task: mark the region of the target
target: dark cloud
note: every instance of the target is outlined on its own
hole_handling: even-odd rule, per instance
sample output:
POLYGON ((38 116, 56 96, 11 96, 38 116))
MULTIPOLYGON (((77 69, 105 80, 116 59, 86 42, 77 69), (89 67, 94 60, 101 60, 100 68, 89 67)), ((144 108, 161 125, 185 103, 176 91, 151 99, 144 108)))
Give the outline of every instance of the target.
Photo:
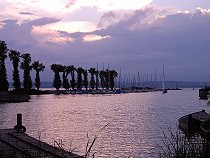
MULTIPOLYGON (((107 29, 97 33, 112 35, 109 41, 109 45, 105 46, 107 56, 112 56, 112 59, 116 59, 114 62, 121 60, 122 65, 126 65, 130 68, 132 64, 134 68, 138 67, 140 65, 146 65, 148 69, 156 66, 165 63, 168 67, 168 69, 174 70, 170 72, 169 79, 175 79, 190 80, 208 79, 207 77, 210 72, 208 69, 208 60, 210 57, 210 45, 207 43, 210 39, 210 13, 208 10, 198 9, 193 13, 179 13, 171 14, 168 12, 165 17, 162 10, 159 11, 156 9, 149 8, 137 11, 128 18, 124 18, 114 25, 110 25, 107 29), (114 55, 111 53, 116 52, 114 55)), ((111 15, 106 13, 107 17, 102 18, 106 20, 112 18, 118 18, 112 11, 111 15)))
POLYGON ((27 12, 19 12, 19 14, 24 15, 35 15, 33 13, 27 12))
POLYGON ((56 18, 44 17, 42 18, 40 18, 32 21, 28 23, 28 25, 35 26, 41 26, 53 23, 59 22, 61 19, 56 18))
POLYGON ((77 0, 68 0, 67 4, 66 2, 66 7, 69 8, 75 4, 77 0))
POLYGON ((32 36, 32 32, 33 26, 41 26, 59 21, 59 19, 53 18, 48 18, 46 17, 42 18, 26 22, 20 24, 19 25, 17 20, 8 20, 0 21, 3 25, 3 28, 1 29, 0 30, 1 39, 6 41, 10 44, 12 48, 20 49, 22 51, 31 51, 30 48, 32 48, 36 47, 37 41, 33 35, 32 36))
MULTIPOLYGON (((49 61, 45 61, 43 52, 47 52, 49 51, 41 47, 39 43, 35 37, 32 33, 33 26, 41 26, 59 21, 55 18, 49 18, 45 17, 45 18, 38 19, 30 21, 26 21, 21 24, 18 23, 18 20, 9 20, 11 19, 0 21, 1 24, 3 24, 1 29, 0 30, 0 40, 2 40, 6 41, 7 44, 9 49, 12 49, 20 51, 22 53, 31 53, 33 59, 36 60, 42 60, 45 64, 49 61)), ((9 73, 8 77, 11 81, 11 72, 12 72, 10 64, 12 63, 8 62, 8 69, 11 70, 7 72, 9 73)), ((51 80, 47 78, 50 76, 46 76, 45 80, 51 80)))
POLYGON ((59 21, 59 19, 49 18, 44 18, 36 20, 20 25, 16 24, 16 20, 3 21, 5 24, 3 29, 0 29, 0 34, 2 39, 6 39, 10 47, 20 50, 29 51, 32 55, 34 59, 39 59, 44 62, 47 66, 46 72, 44 76, 44 80, 52 80, 51 73, 48 66, 53 63, 60 63, 68 65, 74 64, 78 66, 90 67, 94 66, 98 63, 109 63, 111 68, 117 68, 121 67, 124 73, 134 73, 141 69, 141 72, 148 73, 154 72, 155 68, 161 73, 162 67, 164 63, 168 80, 207 80, 210 73, 209 67, 210 51, 210 47, 209 43, 210 39, 210 13, 208 10, 198 9, 193 13, 182 12, 178 13, 172 13, 169 11, 155 9, 157 8, 149 7, 137 11, 124 13, 112 12, 104 14, 100 22, 100 25, 110 23, 106 28, 92 32, 83 33, 79 32, 70 34, 62 31, 56 31, 62 37, 76 39, 72 42, 58 43, 52 41, 48 41, 43 45, 38 45, 37 41, 31 33, 32 26, 40 26, 59 21), (93 34, 103 36, 111 36, 108 38, 93 42, 85 42, 82 38, 86 35, 90 35, 93 34))

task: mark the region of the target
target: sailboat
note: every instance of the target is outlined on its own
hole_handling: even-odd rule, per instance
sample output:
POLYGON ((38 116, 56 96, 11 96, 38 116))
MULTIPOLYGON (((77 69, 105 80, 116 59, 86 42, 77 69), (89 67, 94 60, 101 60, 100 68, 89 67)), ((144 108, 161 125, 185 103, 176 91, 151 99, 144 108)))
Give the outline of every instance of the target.
POLYGON ((165 78, 164 65, 163 66, 163 70, 162 83, 162 90, 163 94, 166 93, 167 93, 166 87, 165 84, 165 78))

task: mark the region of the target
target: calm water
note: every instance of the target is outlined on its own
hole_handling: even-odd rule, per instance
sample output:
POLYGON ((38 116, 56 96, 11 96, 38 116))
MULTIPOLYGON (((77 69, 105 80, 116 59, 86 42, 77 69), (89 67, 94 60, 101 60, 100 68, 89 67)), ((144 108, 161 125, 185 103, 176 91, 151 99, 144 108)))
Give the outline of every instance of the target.
POLYGON ((183 115, 203 109, 210 113, 210 108, 207 104, 207 101, 198 99, 198 90, 186 89, 182 91, 170 91, 164 95, 160 92, 130 94, 104 95, 50 95, 32 96, 31 102, 15 104, 0 104, 0 128, 12 128, 16 123, 16 113, 23 113, 23 124, 27 129, 27 133, 32 136, 37 138, 41 135, 41 140, 53 145, 53 140, 57 140, 61 139, 66 148, 75 148, 78 153, 84 154, 86 145, 88 141, 87 134, 91 141, 96 134, 98 137, 94 146, 93 152, 97 152, 96 157, 119 157, 123 158, 128 156, 137 158, 142 157, 155 157, 155 152, 157 152, 157 144, 161 144, 162 130, 167 132, 170 125, 172 129, 176 129, 177 119, 183 115), (101 128, 108 124, 105 129, 101 128))

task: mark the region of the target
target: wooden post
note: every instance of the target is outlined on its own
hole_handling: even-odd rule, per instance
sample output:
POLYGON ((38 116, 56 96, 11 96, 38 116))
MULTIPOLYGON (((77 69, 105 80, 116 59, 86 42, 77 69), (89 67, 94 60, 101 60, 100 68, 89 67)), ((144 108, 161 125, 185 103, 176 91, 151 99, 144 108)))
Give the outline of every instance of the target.
POLYGON ((17 125, 19 129, 22 125, 22 114, 17 114, 17 125))
POLYGON ((22 124, 22 114, 17 114, 17 123, 14 127, 14 128, 17 132, 18 133, 22 133, 23 131, 23 134, 26 130, 26 129, 22 124))
POLYGON ((16 129, 18 133, 25 132, 26 130, 26 129, 22 124, 22 114, 17 114, 17 124, 14 128, 16 129))

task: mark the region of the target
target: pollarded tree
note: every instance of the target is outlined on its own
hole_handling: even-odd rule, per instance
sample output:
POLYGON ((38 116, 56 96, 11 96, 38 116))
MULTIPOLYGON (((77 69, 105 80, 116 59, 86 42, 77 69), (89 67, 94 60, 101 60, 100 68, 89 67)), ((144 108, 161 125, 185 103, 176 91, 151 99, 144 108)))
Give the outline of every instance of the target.
POLYGON ((75 75, 74 73, 76 69, 74 66, 75 65, 70 65, 69 68, 71 75, 71 79, 70 83, 71 81, 71 86, 73 90, 74 90, 76 86, 75 75))
POLYGON ((100 89, 99 88, 99 71, 97 67, 97 70, 95 72, 96 77, 96 81, 95 86, 96 84, 96 90, 100 89))
POLYGON ((36 71, 35 84, 35 85, 38 91, 40 88, 41 83, 40 80, 40 72, 43 71, 44 71, 45 67, 42 63, 38 61, 34 61, 32 64, 32 68, 36 71))
POLYGON ((115 70, 111 70, 110 73, 110 86, 111 90, 113 90, 115 86, 115 81, 114 83, 116 76, 117 78, 118 74, 115 70))
POLYGON ((82 74, 84 70, 82 67, 80 67, 76 69, 77 73, 77 89, 80 90, 82 89, 82 84, 83 86, 82 79, 82 74))
POLYGON ((56 64, 52 64, 51 67, 51 69, 54 73, 53 87, 57 88, 56 89, 56 90, 60 90, 59 89, 61 86, 61 81, 59 71, 60 73, 59 66, 56 64))
POLYGON ((13 66, 13 85, 14 89, 18 90, 19 89, 21 88, 20 76, 19 75, 19 71, 18 67, 19 69, 20 56, 20 52, 15 50, 10 50, 9 57, 12 62, 13 66))
POLYGON ((62 73, 63 81, 63 89, 64 87, 67 91, 67 83, 66 70, 67 67, 64 65, 63 66, 62 64, 61 71, 63 74, 62 73))
POLYGON ((21 57, 23 60, 23 61, 20 66, 20 68, 24 70, 23 79, 23 83, 24 89, 30 90, 32 87, 32 82, 30 74, 30 72, 32 68, 30 64, 31 62, 31 57, 29 53, 24 53, 26 54, 22 54, 21 57))
POLYGON ((66 66, 65 73, 66 76, 65 77, 66 82, 65 87, 66 85, 66 89, 67 91, 70 87, 69 80, 68 81, 68 76, 71 72, 71 67, 70 66, 66 66))
POLYGON ((1 41, 0 39, 0 91, 8 91, 9 85, 7 78, 7 73, 5 63, 5 59, 7 58, 7 54, 8 50, 7 45, 5 42, 6 41, 1 41))
POLYGON ((94 76, 96 72, 96 69, 95 68, 91 68, 88 70, 91 75, 90 86, 92 90, 94 89, 95 85, 95 81, 94 76))
POLYGON ((110 70, 108 69, 106 69, 105 74, 105 86, 107 90, 110 88, 110 70))
POLYGON ((102 70, 99 72, 100 82, 101 80, 101 86, 103 90, 105 87, 105 81, 106 71, 102 70))
POLYGON ((88 71, 86 70, 83 71, 84 81, 84 86, 87 91, 88 88, 88 71))

